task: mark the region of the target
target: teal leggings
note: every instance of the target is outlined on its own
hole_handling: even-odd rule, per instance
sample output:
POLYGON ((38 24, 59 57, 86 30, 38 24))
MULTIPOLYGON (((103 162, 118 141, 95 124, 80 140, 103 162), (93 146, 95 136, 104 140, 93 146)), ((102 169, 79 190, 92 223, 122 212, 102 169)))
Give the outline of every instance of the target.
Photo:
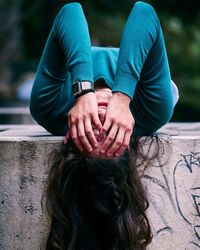
MULTIPOLYGON (((110 65, 114 65, 113 67, 115 71, 113 82, 106 82, 113 92, 119 91, 127 95, 132 99, 130 108, 136 122, 133 132, 135 136, 142 135, 149 135, 156 131, 170 120, 173 113, 175 100, 174 100, 170 73, 164 40, 159 20, 153 8, 148 4, 141 2, 137 2, 133 7, 124 28, 119 50, 115 50, 118 56, 117 63, 112 58, 112 54, 109 59, 112 63, 102 63, 102 71, 107 72, 107 76, 111 78, 110 65)), ((64 6, 58 14, 55 19, 41 58, 36 75, 32 91, 30 102, 30 110, 32 115, 38 123, 54 135, 65 135, 67 131, 67 115, 69 111, 75 103, 71 88, 73 82, 77 80, 87 80, 93 82, 95 77, 94 70, 97 64, 93 61, 90 40, 87 23, 81 6, 77 3, 72 3, 64 6)))

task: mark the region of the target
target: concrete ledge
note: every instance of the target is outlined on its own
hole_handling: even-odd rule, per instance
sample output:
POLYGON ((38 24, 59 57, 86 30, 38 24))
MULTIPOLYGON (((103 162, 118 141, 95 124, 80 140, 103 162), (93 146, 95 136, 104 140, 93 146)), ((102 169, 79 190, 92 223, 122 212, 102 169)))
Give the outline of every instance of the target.
MULTIPOLYGON (((48 156, 52 149, 56 148, 63 141, 63 137, 55 137, 51 135, 42 128, 36 125, 2 125, 0 128, 0 234, 0 250, 25 250, 29 249, 33 250, 37 250, 45 244, 49 226, 48 218, 42 214, 40 201, 46 178, 46 172, 49 168, 45 164, 48 156)), ((161 168, 155 167, 149 168, 144 177, 143 181, 147 188, 149 196, 150 206, 148 212, 148 216, 151 222, 154 238, 152 243, 148 249, 153 250, 167 250, 171 249, 180 250, 184 249, 189 250, 200 249, 200 139, 200 123, 184 124, 171 123, 167 125, 159 131, 161 136, 167 138, 170 142, 172 149, 169 161, 167 165, 161 168)), ((160 165, 159 161, 156 165, 160 165)))

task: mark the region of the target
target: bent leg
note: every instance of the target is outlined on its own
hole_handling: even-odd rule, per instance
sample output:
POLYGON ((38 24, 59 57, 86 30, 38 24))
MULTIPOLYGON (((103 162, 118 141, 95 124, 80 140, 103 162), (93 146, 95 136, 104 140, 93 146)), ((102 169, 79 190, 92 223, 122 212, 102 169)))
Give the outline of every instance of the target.
POLYGON ((173 99, 171 83, 171 79, 168 61, 164 40, 159 20, 153 7, 148 4, 141 2, 137 2, 134 6, 128 19, 125 26, 121 42, 118 63, 116 73, 115 86, 112 91, 120 91, 124 88, 125 89, 124 93, 128 95, 132 98, 131 106, 130 107, 136 122, 134 133, 136 135, 148 135, 154 132, 166 123, 171 118, 173 111, 173 99))
POLYGON ((56 17, 46 43, 38 68, 32 90, 30 104, 30 110, 32 115, 39 124, 52 133, 56 135, 64 135, 67 129, 67 114, 73 105, 74 101, 71 88, 73 82, 77 80, 84 80, 93 81, 92 61, 91 52, 91 44, 88 29, 87 22, 80 4, 76 3, 66 4, 60 11, 56 17))

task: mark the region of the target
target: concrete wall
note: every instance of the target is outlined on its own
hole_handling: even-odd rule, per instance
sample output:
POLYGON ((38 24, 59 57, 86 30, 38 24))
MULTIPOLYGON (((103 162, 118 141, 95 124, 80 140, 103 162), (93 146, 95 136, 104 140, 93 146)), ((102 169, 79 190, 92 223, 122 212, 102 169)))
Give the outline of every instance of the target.
MULTIPOLYGON (((154 236, 153 241, 149 248, 151 250, 193 250, 200 249, 200 128, 199 126, 198 133, 193 131, 193 135, 184 132, 182 135, 173 136, 169 139, 171 146, 171 154, 168 147, 165 147, 165 157, 168 150, 170 157, 167 166, 159 167, 164 160, 163 160, 162 156, 155 166, 148 169, 143 179, 146 185, 149 197, 150 206, 148 212, 148 216, 150 220, 154 236)), ((192 129, 189 125, 188 130, 192 129)))
MULTIPOLYGON (((31 126, 5 126, 0 126, 0 237, 0 250, 37 250, 45 244, 49 226, 49 221, 45 214, 42 214, 41 205, 41 198, 45 183, 46 173, 48 166, 45 167, 46 160, 52 149, 57 147, 63 141, 63 137, 55 137, 51 136, 40 127, 35 125, 31 126)), ((171 153, 166 147, 165 157, 170 152, 170 157, 167 165, 163 167, 152 167, 148 169, 143 179, 148 191, 150 204, 148 215, 151 222, 154 238, 148 250, 166 250, 170 249, 177 250, 189 250, 200 249, 200 124, 169 124, 162 129, 161 132, 169 135, 160 134, 160 136, 168 139, 172 149, 171 153)), ((161 156, 154 164, 159 166, 165 158, 161 156)))

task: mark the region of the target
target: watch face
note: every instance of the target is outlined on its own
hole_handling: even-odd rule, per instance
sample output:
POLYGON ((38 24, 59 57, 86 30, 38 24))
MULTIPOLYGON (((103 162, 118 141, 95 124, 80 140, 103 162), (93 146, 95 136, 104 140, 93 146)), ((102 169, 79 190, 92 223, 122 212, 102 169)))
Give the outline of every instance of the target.
POLYGON ((93 84, 89 82, 79 81, 78 81, 76 82, 72 85, 72 92, 74 96, 78 96, 79 95, 85 91, 87 91, 87 93, 89 89, 90 91, 94 89, 93 84))
POLYGON ((73 93, 75 93, 79 91, 78 84, 79 83, 75 83, 75 85, 74 83, 72 87, 73 93))

